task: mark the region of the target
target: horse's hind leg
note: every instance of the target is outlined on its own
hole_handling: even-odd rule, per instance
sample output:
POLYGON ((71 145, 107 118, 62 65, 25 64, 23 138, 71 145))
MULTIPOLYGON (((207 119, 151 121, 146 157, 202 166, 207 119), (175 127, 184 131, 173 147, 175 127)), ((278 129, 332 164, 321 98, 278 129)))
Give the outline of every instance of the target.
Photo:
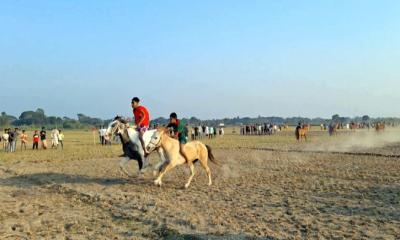
POLYGON ((208 177, 208 186, 211 186, 212 184, 211 172, 209 167, 208 166, 207 161, 208 157, 204 157, 206 158, 202 158, 200 161, 201 165, 205 170, 208 177))
POLYGON ((122 159, 119 164, 121 171, 130 177, 132 177, 131 173, 130 175, 129 173, 126 169, 126 166, 130 159, 127 157, 126 157, 122 159))
POLYGON ((189 187, 192 180, 195 174, 194 166, 193 162, 189 162, 191 163, 188 163, 191 173, 191 174, 189 178, 187 183, 185 184, 185 188, 188 188, 189 187))

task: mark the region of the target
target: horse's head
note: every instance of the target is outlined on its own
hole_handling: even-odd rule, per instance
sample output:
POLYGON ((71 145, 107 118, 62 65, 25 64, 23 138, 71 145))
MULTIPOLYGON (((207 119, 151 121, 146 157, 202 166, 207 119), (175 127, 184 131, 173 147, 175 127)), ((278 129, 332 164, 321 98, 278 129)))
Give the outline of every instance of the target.
POLYGON ((119 135, 123 133, 126 129, 128 125, 128 124, 122 117, 118 116, 116 116, 113 121, 109 124, 105 134, 105 138, 109 141, 112 137, 112 135, 119 135))
POLYGON ((158 128, 157 130, 152 136, 149 143, 146 148, 146 149, 148 152, 152 152, 153 151, 161 146, 162 140, 164 135, 167 134, 168 130, 169 129, 163 128, 158 128))

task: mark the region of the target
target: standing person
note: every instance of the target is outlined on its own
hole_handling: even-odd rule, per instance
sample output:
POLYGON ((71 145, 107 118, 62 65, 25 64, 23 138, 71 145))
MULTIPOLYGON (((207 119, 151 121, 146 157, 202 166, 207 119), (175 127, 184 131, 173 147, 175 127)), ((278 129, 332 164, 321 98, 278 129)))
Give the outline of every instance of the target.
POLYGON ((214 130, 212 126, 210 126, 209 129, 208 137, 209 139, 213 138, 213 130, 214 130))
POLYGON ((199 130, 198 126, 195 126, 194 129, 194 138, 195 140, 199 139, 199 130))
POLYGON ((25 130, 22 130, 22 133, 20 138, 21 140, 21 150, 23 150, 23 147, 26 151, 26 145, 28 140, 28 136, 25 132, 25 130))
POLYGON ((191 127, 191 131, 190 129, 191 133, 191 139, 193 140, 197 139, 195 137, 195 131, 194 127, 191 127))
POLYGON ((99 135, 100 144, 103 145, 103 139, 101 137, 101 131, 102 127, 100 125, 99 127, 99 131, 98 129, 99 135))
POLYGON ((39 140, 40 138, 37 130, 35 130, 33 137, 33 145, 32 149, 34 150, 34 149, 38 150, 39 140))
POLYGON ((18 138, 20 134, 19 132, 19 128, 15 128, 14 130, 14 134, 13 149, 14 153, 17 149, 17 144, 18 138))
POLYGON ((42 127, 42 130, 40 132, 40 137, 42 144, 42 149, 47 149, 47 145, 46 134, 45 127, 42 127))
POLYGON ((58 146, 59 133, 58 128, 57 130, 56 128, 52 130, 51 135, 52 144, 51 146, 52 150, 54 148, 56 148, 57 150, 58 146))
POLYGON ((296 127, 295 132, 295 136, 297 140, 300 140, 300 133, 299 132, 302 127, 300 121, 296 127))
POLYGON ((62 149, 63 149, 64 133, 63 135, 62 130, 59 130, 59 132, 58 139, 62 149))
POLYGON ((14 143, 16 139, 15 131, 14 131, 10 129, 9 130, 9 135, 8 150, 9 152, 13 152, 15 151, 14 146, 15 146, 14 143))
POLYGON ((149 129, 150 119, 150 117, 149 112, 145 106, 140 105, 140 100, 138 97, 134 97, 131 102, 131 107, 132 105, 133 112, 135 119, 136 130, 139 132, 139 139, 141 143, 144 153, 145 159, 148 155, 148 151, 145 149, 145 144, 143 138, 145 131, 149 129))
POLYGON ((188 162, 188 159, 186 154, 184 150, 184 147, 187 142, 187 137, 188 133, 184 123, 182 122, 184 121, 179 120, 176 113, 174 112, 170 114, 170 121, 168 125, 167 124, 167 128, 173 128, 174 134, 172 137, 176 138, 179 142, 179 146, 180 146, 179 150, 181 155, 185 158, 186 162, 188 162))
POLYGON ((2 135, 3 145, 3 150, 6 152, 8 152, 9 142, 9 133, 8 129, 4 129, 4 134, 2 135))

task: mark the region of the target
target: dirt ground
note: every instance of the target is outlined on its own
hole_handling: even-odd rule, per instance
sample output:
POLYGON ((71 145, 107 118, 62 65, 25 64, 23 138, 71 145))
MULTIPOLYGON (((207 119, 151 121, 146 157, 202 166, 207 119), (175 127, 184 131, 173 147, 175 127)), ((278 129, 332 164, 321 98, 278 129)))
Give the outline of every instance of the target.
MULTIPOLYGON (((400 239, 400 157, 400 139, 394 137, 399 131, 377 135, 370 133, 342 133, 329 139, 324 132, 311 132, 309 142, 296 143, 292 133, 281 133, 275 136, 241 136, 227 135, 223 138, 206 141, 214 149, 214 153, 221 166, 210 164, 215 184, 208 188, 206 175, 199 165, 195 166, 197 173, 189 189, 182 188, 190 173, 186 166, 180 166, 165 176, 162 188, 153 185, 153 177, 150 170, 143 178, 129 178, 121 174, 118 168, 120 146, 106 147, 90 145, 91 133, 70 133, 70 146, 66 145, 66 150, 29 151, 10 154, 0 153, 0 239, 221 239, 400 239), (360 153, 381 153, 381 156, 363 154, 357 155, 340 154, 341 151, 360 153), (366 144, 356 144, 365 140, 366 144)), ((129 164, 129 170, 136 173, 136 161, 129 164)), ((159 157, 151 155, 151 163, 157 162, 159 157)))

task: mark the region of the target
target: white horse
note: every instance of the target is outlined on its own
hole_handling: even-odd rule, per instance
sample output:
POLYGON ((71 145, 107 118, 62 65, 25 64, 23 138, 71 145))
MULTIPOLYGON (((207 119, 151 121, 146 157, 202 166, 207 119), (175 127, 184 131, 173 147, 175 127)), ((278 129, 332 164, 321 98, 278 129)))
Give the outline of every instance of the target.
MULTIPOLYGON (((123 172, 131 177, 133 176, 126 170, 126 165, 130 160, 134 160, 138 161, 139 169, 138 175, 140 175, 143 171, 149 164, 148 159, 145 155, 141 142, 139 138, 139 132, 133 127, 129 127, 128 123, 120 117, 117 116, 109 125, 106 131, 105 136, 106 140, 111 140, 113 134, 120 136, 122 142, 123 148, 124 153, 123 158, 120 162, 120 167, 123 172)), ((162 147, 157 149, 158 154, 162 161, 160 162, 154 167, 153 174, 156 175, 160 172, 164 165, 166 165, 168 161, 164 154, 162 147)), ((147 130, 143 136, 143 140, 146 147, 149 143, 156 130, 147 130)))

